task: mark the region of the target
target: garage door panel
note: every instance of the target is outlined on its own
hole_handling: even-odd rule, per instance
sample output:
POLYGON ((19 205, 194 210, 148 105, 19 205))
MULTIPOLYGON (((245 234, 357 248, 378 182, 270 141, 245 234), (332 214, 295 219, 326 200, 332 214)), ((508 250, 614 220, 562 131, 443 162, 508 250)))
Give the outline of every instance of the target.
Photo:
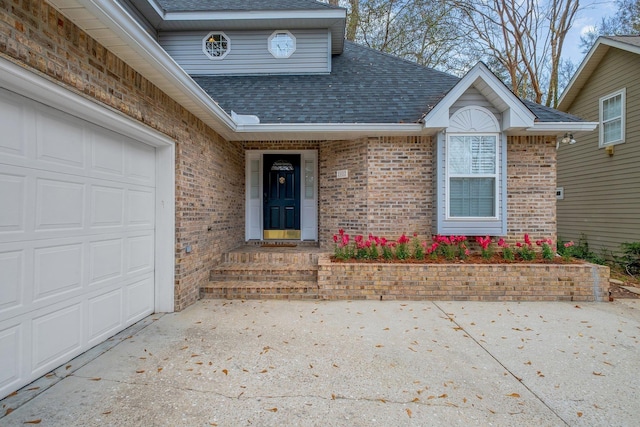
POLYGON ((131 324, 145 317, 149 312, 153 310, 154 301, 153 298, 153 275, 148 275, 148 276, 138 281, 126 286, 125 305, 125 321, 127 325, 131 324))
POLYGON ((123 323, 123 310, 122 303, 123 297, 121 287, 115 290, 95 297, 88 300, 88 340, 90 345, 94 345, 115 334, 120 328, 123 323))
POLYGON ((154 237, 151 233, 146 235, 131 237, 127 239, 127 254, 126 258, 127 262, 127 270, 128 274, 145 271, 149 271, 153 269, 154 255, 154 237))
POLYGON ((91 227, 111 227, 124 225, 124 216, 125 188, 121 187, 111 187, 91 185, 91 198, 92 202, 91 209, 91 227))
POLYGON ((26 135, 30 127, 31 120, 29 120, 29 111, 22 101, 22 98, 14 95, 4 95, 9 93, 3 90, 0 94, 2 98, 0 101, 0 127, 2 130, 2 138, 0 138, 0 160, 3 154, 7 154, 12 156, 25 157, 26 155, 27 139, 26 135))
POLYGON ((18 251, 0 252, 0 272, 2 272, 2 292, 0 292, 0 313, 20 305, 23 299, 22 292, 25 286, 24 279, 24 251, 20 250, 18 251))
POLYGON ((26 223, 25 212, 26 194, 25 196, 27 186, 26 181, 26 176, 22 175, 0 174, 0 199, 2 203, 0 210, 0 233, 9 232, 23 231, 26 223))
POLYGON ((143 185, 152 185, 155 181, 155 152, 153 148, 139 144, 130 144, 126 146, 125 163, 125 174, 128 179, 143 185))
POLYGON ((23 341, 24 329, 20 323, 13 323, 0 328, 0 366, 3 366, 0 370, 0 391, 4 388, 9 388, 19 381, 22 368, 23 341))
POLYGON ((151 226, 154 222, 154 212, 153 207, 155 199, 154 191, 150 190, 138 190, 130 189, 127 193, 127 205, 126 209, 127 225, 134 226, 151 226))
POLYGON ((85 168, 85 135, 83 122, 73 118, 65 114, 56 112, 55 110, 48 109, 45 111, 38 111, 36 115, 36 127, 37 131, 36 142, 36 158, 41 161, 49 163, 53 163, 67 167, 85 168))
POLYGON ((76 244, 70 245, 53 246, 35 249, 34 254, 34 270, 35 274, 33 302, 38 302, 46 298, 50 298, 61 297, 71 291, 82 289, 82 274, 84 270, 83 244, 76 244))
POLYGON ((79 352, 82 345, 82 303, 76 303, 62 309, 58 309, 45 315, 34 318, 32 324, 32 358, 31 373, 41 375, 53 367, 58 365, 60 360, 66 360, 79 352))
POLYGON ((36 184, 37 188, 36 193, 35 209, 36 213, 36 223, 35 230, 41 230, 83 228, 84 224, 85 189, 85 185, 75 182, 46 179, 38 179, 36 184))
POLYGON ((120 277, 123 275, 123 240, 119 238, 110 240, 98 241, 94 241, 90 243, 89 268, 89 284, 90 286, 103 281, 120 277))
POLYGON ((125 148, 124 137, 117 134, 101 129, 92 133, 91 148, 91 171, 95 174, 105 174, 107 179, 120 179, 124 177, 124 156, 125 148))

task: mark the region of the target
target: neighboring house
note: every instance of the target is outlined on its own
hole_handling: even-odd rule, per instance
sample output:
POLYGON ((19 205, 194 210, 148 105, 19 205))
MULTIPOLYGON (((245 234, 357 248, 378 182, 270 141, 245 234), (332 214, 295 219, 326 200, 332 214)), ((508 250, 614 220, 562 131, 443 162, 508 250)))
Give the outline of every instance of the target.
POLYGON ((558 151, 558 200, 557 204, 558 234, 564 240, 578 240, 584 234, 592 251, 599 255, 601 250, 619 252, 622 242, 640 242, 640 36, 600 37, 589 52, 560 99, 559 109, 599 123, 599 129, 580 137, 575 145, 561 144, 558 151))
POLYGON ((50 0, 46 2, 3 2, 0 11, 0 271, 2 290, 0 297, 0 396, 9 393, 151 313, 180 310, 195 302, 212 269, 227 251, 250 240, 273 239, 309 240, 330 249, 332 235, 341 228, 351 233, 374 234, 393 239, 405 232, 427 237, 434 233, 503 236, 512 243, 526 232, 537 238, 556 236, 556 141, 559 134, 593 130, 596 124, 519 99, 482 64, 476 65, 461 79, 344 41, 346 10, 308 0, 238 1, 97 0, 50 0))

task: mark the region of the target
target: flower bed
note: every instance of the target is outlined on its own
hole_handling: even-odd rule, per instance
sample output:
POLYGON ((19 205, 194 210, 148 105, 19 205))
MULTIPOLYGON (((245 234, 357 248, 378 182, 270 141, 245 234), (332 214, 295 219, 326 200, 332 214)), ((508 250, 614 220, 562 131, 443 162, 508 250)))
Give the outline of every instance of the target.
MULTIPOLYGON (((515 247, 512 258, 491 251, 487 241, 477 242, 487 253, 472 254, 467 247, 468 239, 460 237, 441 241, 447 246, 439 252, 433 245, 443 237, 435 236, 434 242, 427 246, 419 243, 425 249, 422 260, 420 252, 416 253, 415 236, 413 246, 406 236, 391 244, 377 244, 378 248, 390 247, 392 255, 384 255, 384 249, 379 250, 377 257, 371 256, 371 243, 368 248, 363 238, 358 240, 348 249, 349 241, 338 240, 334 256, 324 255, 319 258, 318 280, 320 299, 365 299, 523 301, 604 301, 608 290, 609 267, 579 262, 558 257, 553 250, 545 259, 544 245, 552 246, 549 240, 540 240, 541 251, 535 251, 527 235, 524 244, 515 247), (407 246, 397 255, 397 246, 403 244, 407 246), (337 251, 345 249, 350 256, 345 256, 337 251), (524 246, 525 255, 520 254, 524 246)), ((344 232, 336 236, 346 236, 344 232)), ((369 241, 375 242, 371 235, 369 241)))

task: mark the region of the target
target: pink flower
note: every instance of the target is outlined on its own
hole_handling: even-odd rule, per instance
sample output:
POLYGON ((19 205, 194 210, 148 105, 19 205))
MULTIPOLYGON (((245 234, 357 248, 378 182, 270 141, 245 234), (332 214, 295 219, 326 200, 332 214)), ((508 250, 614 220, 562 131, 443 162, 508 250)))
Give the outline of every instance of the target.
POLYGON ((397 243, 400 244, 405 244, 410 242, 409 238, 403 233, 401 237, 398 239, 397 243))
POLYGON ((483 237, 479 236, 476 236, 475 241, 480 245, 483 250, 486 250, 491 243, 491 239, 490 236, 483 237))
POLYGON ((509 246, 505 241, 503 238, 500 238, 498 242, 498 246, 503 247, 507 247, 509 246))
POLYGON ((528 234, 524 234, 524 240, 527 245, 531 245, 531 241, 529 236, 528 234))
POLYGON ((333 238, 334 243, 337 243, 339 239, 338 236, 339 235, 335 235, 334 233, 333 238))
POLYGON ((564 245, 565 248, 566 246, 566 248, 574 246, 574 242, 572 241, 568 242, 567 241, 564 245))
POLYGON ((344 229, 339 229, 339 235, 342 236, 345 234, 344 229))
POLYGON ((516 245, 518 248, 522 247, 522 243, 518 242, 517 241, 516 245))
POLYGON ((418 235, 417 231, 416 233, 415 231, 413 234, 413 237, 417 237, 418 235))

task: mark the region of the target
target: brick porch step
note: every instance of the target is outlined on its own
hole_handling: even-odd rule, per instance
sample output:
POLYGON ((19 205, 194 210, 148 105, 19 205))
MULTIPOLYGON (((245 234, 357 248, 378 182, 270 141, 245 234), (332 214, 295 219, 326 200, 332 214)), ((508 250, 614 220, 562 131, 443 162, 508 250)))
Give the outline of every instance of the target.
POLYGON ((212 282, 200 288, 200 297, 208 299, 317 299, 319 294, 317 282, 307 281, 225 281, 223 282, 212 282))
POLYGON ((246 245, 223 255, 222 264, 211 270, 209 282, 200 288, 200 298, 223 299, 317 299, 319 294, 317 278, 318 274, 318 257, 321 252, 317 246, 307 244, 302 246, 290 247, 274 245, 267 247, 256 245, 246 245))

